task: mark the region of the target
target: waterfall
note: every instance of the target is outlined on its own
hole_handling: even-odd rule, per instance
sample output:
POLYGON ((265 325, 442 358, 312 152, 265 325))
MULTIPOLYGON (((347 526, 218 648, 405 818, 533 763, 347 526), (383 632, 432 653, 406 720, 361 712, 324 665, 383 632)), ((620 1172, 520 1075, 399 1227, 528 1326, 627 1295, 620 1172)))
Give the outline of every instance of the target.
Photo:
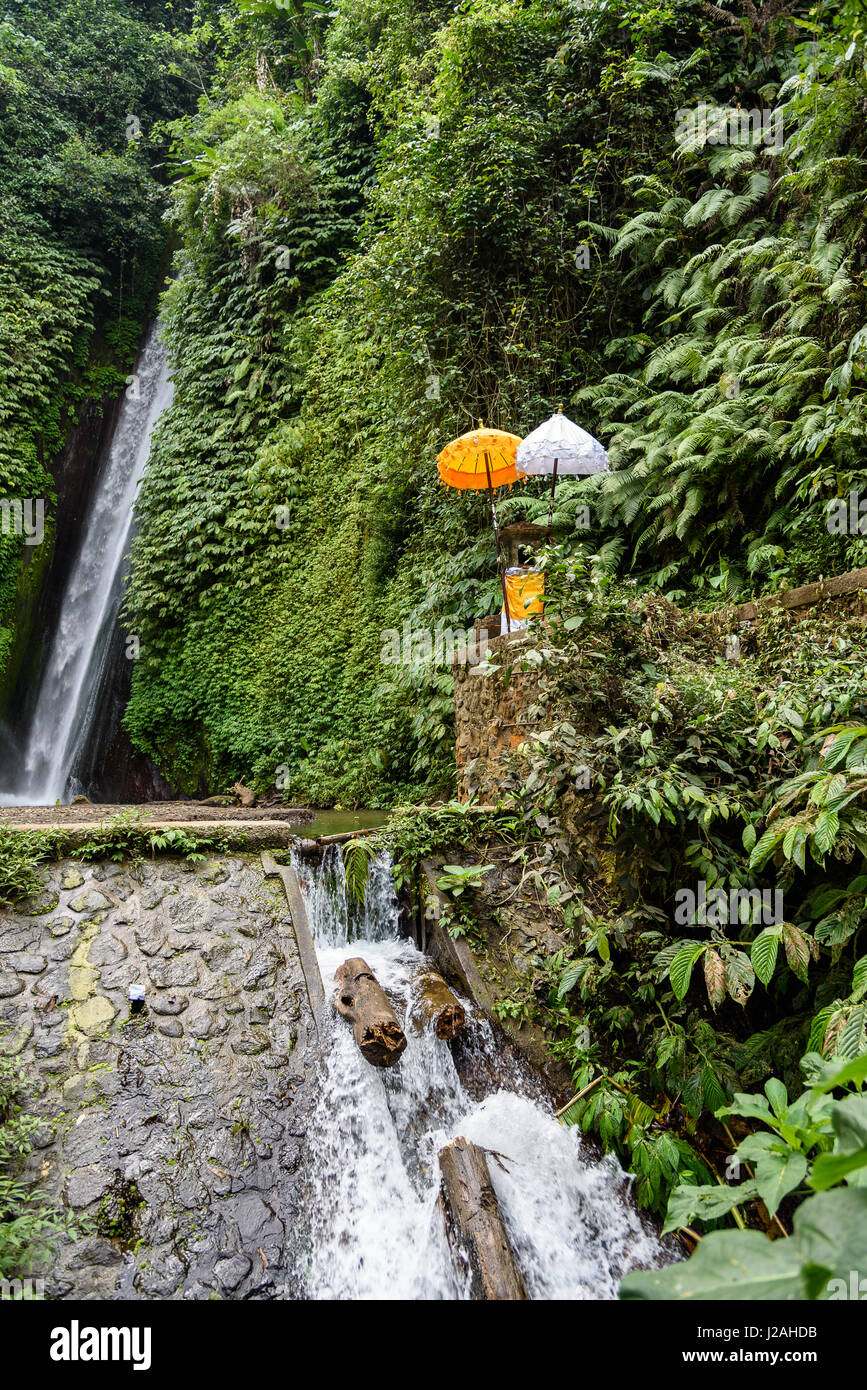
POLYGON ((124 562, 128 550, 136 492, 147 462, 153 428, 173 397, 166 356, 155 325, 150 331, 137 361, 135 376, 122 405, 112 443, 100 477, 62 601, 57 627, 45 662, 20 761, 8 771, 0 805, 50 804, 69 798, 74 786, 76 759, 85 742, 95 710, 122 596, 124 562))
POLYGON ((374 858, 363 908, 348 904, 341 855, 331 846, 317 869, 296 857, 326 992, 330 992, 336 967, 350 955, 363 956, 385 990, 408 1036, 408 1046, 395 1069, 377 1070, 364 1061, 346 1024, 334 1016, 317 1104, 307 1138, 309 1184, 303 1277, 306 1296, 316 1299, 462 1299, 468 1296, 467 1280, 452 1263, 438 1199, 438 1151, 460 1134, 493 1153, 488 1163, 509 1236, 531 1299, 613 1299, 627 1269, 667 1264, 671 1258, 642 1222, 630 1198, 628 1180, 613 1160, 591 1157, 576 1128, 560 1126, 531 1078, 523 1078, 504 1056, 493 1028, 464 1001, 471 1018, 465 1052, 484 1054, 485 1083, 468 1094, 449 1046, 429 1028, 414 1028, 412 978, 425 957, 398 933, 398 913, 387 854, 374 858))

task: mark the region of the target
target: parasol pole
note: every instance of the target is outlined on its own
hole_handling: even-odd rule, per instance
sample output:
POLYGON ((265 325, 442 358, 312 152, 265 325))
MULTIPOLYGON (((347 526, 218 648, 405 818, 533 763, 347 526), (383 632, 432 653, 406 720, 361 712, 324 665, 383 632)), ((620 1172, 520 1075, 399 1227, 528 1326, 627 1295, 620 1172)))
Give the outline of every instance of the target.
POLYGON ((507 633, 511 632, 509 609, 504 568, 502 560, 499 530, 494 498, 490 465, 489 454, 485 451, 484 456, 487 480, 487 485, 491 508, 496 545, 498 569, 500 576, 505 609, 507 633))
MULTIPOLYGON (((549 504, 549 513, 546 543, 550 544, 553 517, 553 513, 557 475, 558 465, 559 459, 555 458, 554 462, 551 488, 549 504)), ((558 416, 562 416, 563 408, 561 402, 558 406, 558 416)))
POLYGON ((549 512, 547 534, 546 540, 550 545, 554 503, 558 464, 558 459, 555 457, 553 470, 549 506, 549 512))

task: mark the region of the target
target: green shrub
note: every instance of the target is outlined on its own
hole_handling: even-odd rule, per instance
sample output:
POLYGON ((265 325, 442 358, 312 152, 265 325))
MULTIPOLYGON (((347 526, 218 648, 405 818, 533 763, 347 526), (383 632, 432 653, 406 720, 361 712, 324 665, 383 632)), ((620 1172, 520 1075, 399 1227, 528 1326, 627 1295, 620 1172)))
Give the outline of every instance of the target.
POLYGON ((0 905, 13 906, 16 902, 39 893, 43 882, 40 867, 46 860, 51 852, 51 840, 39 831, 18 831, 0 823, 0 905))
POLYGON ((76 1235, 76 1227, 71 1217, 55 1207, 33 1182, 19 1175, 20 1164, 33 1149, 33 1138, 41 1126, 35 1117, 22 1114, 22 1104, 28 1084, 24 1075, 11 1059, 0 1056, 0 1278, 29 1277, 44 1264, 61 1240, 76 1235))

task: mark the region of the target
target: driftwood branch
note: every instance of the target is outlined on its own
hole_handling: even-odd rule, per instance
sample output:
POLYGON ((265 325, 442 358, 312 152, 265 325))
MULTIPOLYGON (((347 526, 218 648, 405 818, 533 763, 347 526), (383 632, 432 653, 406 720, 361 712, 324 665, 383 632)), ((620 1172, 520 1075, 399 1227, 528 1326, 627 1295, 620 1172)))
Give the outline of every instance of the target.
POLYGON ((251 789, 247 787, 241 782, 237 782, 232 786, 231 790, 237 798, 240 805, 245 808, 253 807, 256 803, 257 798, 255 792, 251 789))
POLYGON ((524 1300, 527 1294, 509 1242, 483 1151, 463 1137, 459 1137, 440 1151, 441 1195, 449 1241, 458 1267, 468 1266, 470 1274, 470 1295, 475 1300, 524 1300))
POLYGON ((374 1066, 389 1067, 397 1062, 406 1047, 406 1037, 388 1001, 387 996, 362 958, 350 958, 338 968, 334 977, 338 987, 333 997, 334 1007, 341 1016, 352 1023, 355 1039, 364 1057, 374 1066))

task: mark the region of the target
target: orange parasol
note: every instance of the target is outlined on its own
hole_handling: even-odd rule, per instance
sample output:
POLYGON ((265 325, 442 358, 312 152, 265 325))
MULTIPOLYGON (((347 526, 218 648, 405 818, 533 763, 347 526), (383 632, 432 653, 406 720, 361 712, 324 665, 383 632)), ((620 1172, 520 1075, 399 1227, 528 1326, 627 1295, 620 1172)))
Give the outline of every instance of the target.
POLYGON ((497 556, 506 614, 507 630, 510 630, 509 611, 493 489, 504 484, 510 485, 520 479, 515 464, 520 437, 500 430, 485 427, 480 419, 477 428, 455 439, 445 446, 438 456, 439 475, 443 483, 459 489, 487 490, 489 494, 497 552, 497 556))
POLYGON ((480 421, 477 429, 464 434, 446 445, 438 456, 439 475, 443 482, 458 489, 480 489, 514 483, 520 479, 515 464, 520 437, 500 430, 484 427, 480 421))

